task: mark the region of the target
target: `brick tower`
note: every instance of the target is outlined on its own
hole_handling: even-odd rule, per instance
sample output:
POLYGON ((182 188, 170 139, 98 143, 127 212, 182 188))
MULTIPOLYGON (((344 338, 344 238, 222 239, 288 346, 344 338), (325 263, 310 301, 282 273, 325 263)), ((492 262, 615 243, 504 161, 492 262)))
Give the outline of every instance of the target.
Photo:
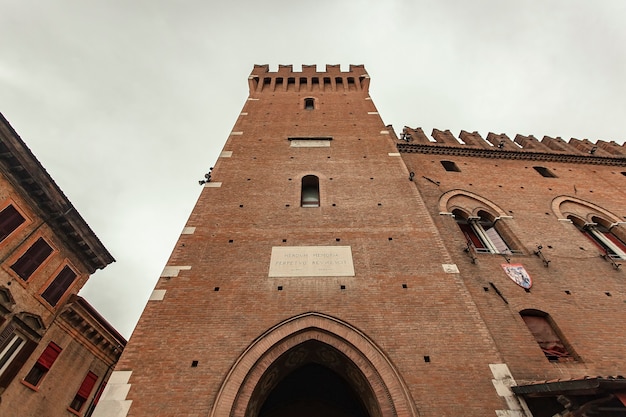
MULTIPOLYGON (((532 252, 533 243, 514 236, 511 213, 468 190, 468 180, 451 156, 472 145, 469 137, 463 145, 441 133, 433 144, 419 130, 407 129, 400 142, 381 119, 368 93, 369 78, 363 66, 350 66, 348 73, 329 65, 323 73, 308 65, 295 73, 290 66, 280 66, 277 72, 270 72, 267 66, 255 66, 249 78, 250 95, 201 193, 94 416, 101 417, 151 416, 282 417, 287 415, 346 417, 531 415, 522 398, 514 395, 509 386, 515 385, 509 360, 526 380, 581 376, 591 368, 567 374, 546 358, 516 310, 491 317, 490 309, 505 309, 505 292, 518 290, 512 298, 540 322, 548 300, 524 304, 516 299, 532 295, 505 275, 500 263, 515 264, 518 256, 541 273, 541 258, 532 252), (523 355, 530 353, 532 360, 526 373, 523 355), (494 233, 493 223, 498 223, 501 240, 494 233), (502 248, 511 238, 516 244, 502 248), (484 251, 481 238, 490 243, 484 251)), ((463 158, 473 158, 486 179, 494 161, 484 162, 485 153, 502 150, 480 139, 486 146, 477 145, 463 158)), ((625 367, 609 365, 619 354, 604 362, 603 374, 625 367)), ((480 192, 497 187, 488 180, 480 192)), ((568 260, 570 273, 577 267, 574 260, 568 260)), ((547 211, 539 202, 532 210, 547 211)), ((546 227, 542 218, 536 230, 546 227)))

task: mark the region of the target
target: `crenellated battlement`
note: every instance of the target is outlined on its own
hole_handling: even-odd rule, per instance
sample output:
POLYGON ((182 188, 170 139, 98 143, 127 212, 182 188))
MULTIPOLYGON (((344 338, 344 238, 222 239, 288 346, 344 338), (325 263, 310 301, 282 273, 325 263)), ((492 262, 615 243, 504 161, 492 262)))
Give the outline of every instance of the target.
POLYGON ((540 141, 533 136, 516 135, 512 141, 506 134, 489 133, 485 139, 477 132, 470 133, 466 131, 461 131, 458 139, 448 130, 433 129, 430 139, 421 128, 415 128, 405 127, 397 144, 398 151, 409 153, 425 153, 459 155, 513 159, 549 160, 608 165, 615 165, 626 166, 626 145, 620 145, 613 141, 609 142, 599 140, 594 143, 587 139, 580 140, 575 138, 566 141, 559 137, 553 138, 545 135, 540 141))
POLYGON ((363 65, 349 65, 349 71, 341 71, 340 65, 325 65, 325 71, 318 71, 316 65, 302 65, 302 71, 293 71, 293 65, 279 65, 278 70, 273 72, 269 71, 269 65, 255 65, 248 79, 250 93, 279 92, 354 92, 369 92, 369 77, 363 65))

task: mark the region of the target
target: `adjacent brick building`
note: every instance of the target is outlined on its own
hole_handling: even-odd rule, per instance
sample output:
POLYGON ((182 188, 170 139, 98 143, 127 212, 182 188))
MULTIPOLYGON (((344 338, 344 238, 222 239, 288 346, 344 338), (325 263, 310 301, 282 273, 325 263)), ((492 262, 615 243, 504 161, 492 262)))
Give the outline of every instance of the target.
POLYGON ((10 417, 91 415, 97 399, 122 351, 126 341, 89 303, 77 294, 92 273, 115 261, 70 202, 6 120, 0 116, 0 415, 10 417))
POLYGON ((461 132, 460 141, 447 131, 434 131, 431 140, 419 129, 405 128, 399 138, 383 123, 368 93, 369 77, 363 66, 351 66, 348 73, 329 65, 323 73, 308 65, 296 72, 286 65, 271 73, 267 66, 255 66, 249 79, 250 94, 214 168, 202 179, 203 190, 95 413, 97 417, 153 416, 280 417, 289 415, 314 416, 551 416, 622 415, 626 408, 626 334, 625 273, 619 266, 625 260, 626 148, 613 143, 516 136, 514 142, 504 135, 461 132))

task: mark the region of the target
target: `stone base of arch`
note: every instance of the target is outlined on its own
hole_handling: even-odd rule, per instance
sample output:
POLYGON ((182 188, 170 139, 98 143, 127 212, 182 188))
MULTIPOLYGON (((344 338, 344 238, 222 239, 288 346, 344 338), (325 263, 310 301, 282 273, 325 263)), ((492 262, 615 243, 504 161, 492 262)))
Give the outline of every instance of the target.
POLYGON ((285 373, 305 362, 315 362, 341 373, 359 395, 370 417, 411 417, 419 415, 405 385, 396 369, 382 351, 365 335, 354 327, 331 316, 310 312, 291 318, 270 329, 254 341, 238 359, 225 379, 219 392, 210 415, 212 417, 256 417, 265 398, 285 373))

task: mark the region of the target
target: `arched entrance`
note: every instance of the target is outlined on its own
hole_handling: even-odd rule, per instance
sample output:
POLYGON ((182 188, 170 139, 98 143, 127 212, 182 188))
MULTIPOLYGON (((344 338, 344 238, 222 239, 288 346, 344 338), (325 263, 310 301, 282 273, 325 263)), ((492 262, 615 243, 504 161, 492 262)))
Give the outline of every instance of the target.
MULTIPOLYGON (((371 389, 358 369, 340 352, 328 345, 312 340, 303 343, 286 352, 268 369, 253 393, 250 405, 261 405, 259 410, 249 410, 246 414, 261 417, 287 417, 291 416, 310 417, 372 417, 366 408, 373 396, 371 389)), ((373 411, 378 415, 378 410, 373 411)))
POLYGON ((317 313, 307 313, 287 320, 272 328, 255 340, 238 359, 224 381, 210 415, 214 417, 284 417, 294 415, 306 417, 414 417, 419 415, 397 371, 379 348, 359 330, 335 318, 317 313))

